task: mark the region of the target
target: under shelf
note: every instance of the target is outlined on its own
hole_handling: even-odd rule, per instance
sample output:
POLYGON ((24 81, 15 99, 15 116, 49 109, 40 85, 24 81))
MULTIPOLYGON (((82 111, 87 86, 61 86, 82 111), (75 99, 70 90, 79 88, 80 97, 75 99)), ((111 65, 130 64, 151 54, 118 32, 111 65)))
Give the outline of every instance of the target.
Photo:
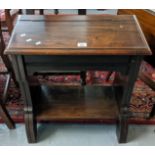
POLYGON ((118 114, 117 104, 114 96, 114 92, 112 87, 94 86, 76 87, 72 86, 68 87, 62 86, 53 86, 41 85, 40 87, 33 89, 36 95, 32 95, 36 97, 34 99, 36 110, 37 108, 37 120, 42 121, 62 121, 67 122, 67 121, 76 122, 83 121, 81 122, 88 121, 101 121, 106 119, 107 120, 113 120, 117 118, 118 114))

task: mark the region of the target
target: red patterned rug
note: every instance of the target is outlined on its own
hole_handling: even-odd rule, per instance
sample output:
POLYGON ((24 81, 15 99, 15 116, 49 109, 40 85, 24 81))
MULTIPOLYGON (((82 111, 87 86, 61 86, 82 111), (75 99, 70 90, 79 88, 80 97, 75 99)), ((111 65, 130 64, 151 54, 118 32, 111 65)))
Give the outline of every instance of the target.
MULTIPOLYGON (((153 106, 155 102, 155 92, 143 82, 139 79, 138 79, 135 84, 134 90, 132 94, 132 98, 130 104, 130 111, 132 115, 131 123, 150 124, 155 124, 155 119, 153 118, 148 119, 152 110, 153 106)), ((7 108, 10 114, 14 121, 19 123, 24 121, 23 112, 23 101, 21 97, 20 91, 16 88, 13 82, 11 82, 11 85, 9 91, 8 101, 6 105, 7 108)), ((106 78, 107 72, 103 71, 99 71, 91 72, 93 71, 88 71, 86 80, 87 84, 92 85, 96 84, 105 85, 111 85, 113 82, 113 78, 114 80, 115 73, 112 74, 110 78, 109 82, 106 82, 106 78)), ((80 84, 80 77, 78 76, 73 76, 70 75, 66 76, 38 76, 39 81, 44 83, 49 82, 52 84, 62 83, 69 84, 74 84, 72 85, 80 84)), ((155 68, 154 68, 146 62, 144 60, 141 66, 141 70, 148 72, 152 77, 153 80, 155 80, 155 68)), ((0 94, 2 94, 3 89, 5 80, 5 76, 0 75, 0 94)), ((5 70, 5 67, 2 61, 0 61, 0 70, 5 70)), ((9 38, 8 34, 4 33, 5 42, 7 43, 9 38)), ((111 122, 115 122, 115 120, 111 120, 111 122)), ((0 122, 2 122, 1 118, 0 122)), ((106 119, 105 122, 107 122, 106 119)))

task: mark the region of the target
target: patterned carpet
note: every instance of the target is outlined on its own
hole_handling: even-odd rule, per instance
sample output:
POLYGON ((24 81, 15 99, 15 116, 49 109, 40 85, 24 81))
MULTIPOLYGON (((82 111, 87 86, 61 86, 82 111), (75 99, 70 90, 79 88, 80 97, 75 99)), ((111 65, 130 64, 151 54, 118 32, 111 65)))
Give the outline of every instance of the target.
MULTIPOLYGON (((132 115, 132 117, 138 122, 142 122, 139 120, 144 120, 148 118, 155 102, 155 92, 145 84, 139 79, 138 79, 135 84, 134 90, 132 94, 132 98, 130 102, 130 111, 132 115)), ((22 122, 24 121, 23 112, 23 101, 21 97, 20 91, 16 88, 13 82, 11 82, 11 85, 9 91, 8 101, 6 105, 7 109, 8 109, 11 116, 14 120, 16 122, 22 122)), ((106 85, 111 85, 113 82, 113 78, 114 80, 115 73, 113 73, 108 83, 105 81, 107 73, 107 72, 103 71, 99 71, 91 72, 93 71, 88 71, 86 80, 87 84, 91 85, 95 84, 106 85)), ((80 77, 78 76, 73 76, 70 75, 66 76, 40 76, 36 77, 38 78, 40 82, 49 82, 52 84, 61 83, 80 84, 80 77)), ((141 69, 151 75, 152 79, 155 80, 155 68, 154 68, 146 62, 144 60, 141 65, 141 69)), ((0 78, 0 94, 2 94, 3 89, 5 80, 5 76, 1 75, 0 78)), ((7 33, 3 33, 4 35, 5 41, 7 45, 8 41, 9 37, 7 33)), ((6 69, 1 59, 0 64, 0 70, 4 70, 6 69)), ((0 118, 0 122, 2 121, 0 118)))

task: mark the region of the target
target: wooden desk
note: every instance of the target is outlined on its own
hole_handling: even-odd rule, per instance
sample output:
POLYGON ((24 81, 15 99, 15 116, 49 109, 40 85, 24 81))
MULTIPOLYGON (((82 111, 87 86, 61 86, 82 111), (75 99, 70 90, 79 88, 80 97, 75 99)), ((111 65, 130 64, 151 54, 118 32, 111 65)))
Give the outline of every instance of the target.
POLYGON ((129 111, 128 110, 130 98, 135 80, 136 80, 139 68, 143 55, 150 55, 151 53, 137 20, 135 16, 100 16, 98 15, 84 16, 30 16, 19 16, 18 21, 13 32, 11 39, 5 53, 11 56, 16 73, 24 99, 25 105, 24 112, 25 110, 25 122, 28 141, 31 143, 36 142, 36 118, 40 114, 44 118, 48 118, 52 117, 62 119, 82 119, 80 118, 90 119, 99 118, 102 113, 102 103, 106 102, 112 109, 118 102, 118 115, 117 134, 119 143, 126 142, 127 138, 129 111), (40 70, 48 72, 52 70, 99 70, 104 70, 117 71, 121 73, 125 80, 121 85, 113 88, 94 88, 89 89, 89 87, 81 88, 82 92, 77 91, 77 95, 71 91, 69 95, 60 103, 58 100, 66 95, 66 91, 54 91, 54 87, 50 88, 53 90, 48 89, 51 95, 56 96, 54 99, 51 97, 46 98, 44 93, 44 97, 42 106, 36 102, 32 102, 33 95, 31 94, 29 85, 28 76, 34 72, 40 70), (36 116, 36 108, 33 107, 42 107, 36 116), (114 96, 110 94, 114 92, 114 96), (55 105, 59 103, 59 107, 55 105), (102 93, 105 93, 102 98, 102 93), (64 107, 61 110, 60 107, 64 107))

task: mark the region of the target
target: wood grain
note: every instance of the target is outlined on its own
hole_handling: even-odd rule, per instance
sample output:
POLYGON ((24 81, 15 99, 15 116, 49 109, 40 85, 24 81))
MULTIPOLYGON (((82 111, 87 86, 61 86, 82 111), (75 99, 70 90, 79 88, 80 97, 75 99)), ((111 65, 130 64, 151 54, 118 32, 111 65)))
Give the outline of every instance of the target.
POLYGON ((114 93, 111 87, 93 86, 79 87, 69 86, 71 87, 59 86, 50 87, 46 85, 42 85, 41 87, 40 96, 39 100, 38 97, 38 89, 34 87, 32 88, 33 92, 35 92, 36 96, 33 94, 35 105, 38 112, 37 117, 38 120, 43 121, 60 121, 79 120, 94 120, 113 119, 117 117, 118 116, 118 112, 117 105, 115 100, 114 93))
POLYGON ((140 24, 142 28, 148 43, 150 47, 153 54, 153 57, 151 57, 147 58, 147 62, 148 61, 155 66, 154 58, 155 50, 155 13, 153 11, 144 9, 119 9, 118 12, 119 15, 136 15, 140 24))
POLYGON ((150 55, 151 53, 144 36, 142 31, 135 16, 102 16, 96 15, 82 16, 84 15, 78 16, 36 16, 31 15, 27 16, 20 16, 16 25, 8 47, 5 53, 8 54, 25 54, 29 55, 33 54, 56 55, 111 55, 115 54, 122 55, 150 55), (83 43, 83 42, 87 44, 86 47, 77 47, 78 43, 83 43), (21 37, 22 33, 27 35, 25 37, 21 37), (40 42, 40 44, 36 46, 36 42, 40 42))

